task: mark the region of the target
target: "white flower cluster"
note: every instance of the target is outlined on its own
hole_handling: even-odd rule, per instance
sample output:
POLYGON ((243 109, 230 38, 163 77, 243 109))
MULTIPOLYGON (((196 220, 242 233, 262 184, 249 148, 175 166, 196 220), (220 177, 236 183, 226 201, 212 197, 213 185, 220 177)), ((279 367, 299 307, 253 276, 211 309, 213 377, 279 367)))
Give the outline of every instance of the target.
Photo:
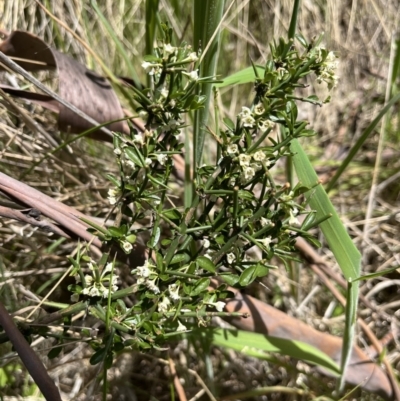
POLYGON ((250 109, 246 107, 242 107, 242 111, 239 114, 240 120, 244 127, 248 127, 251 128, 255 126, 255 120, 250 109))
MULTIPOLYGON (((89 268, 94 274, 84 276, 85 286, 80 294, 91 296, 89 297, 99 297, 108 298, 109 294, 112 294, 118 290, 117 282, 119 277, 115 274, 111 275, 113 267, 113 263, 107 263, 102 272, 101 273, 100 278, 96 281, 96 275, 94 271, 97 267, 96 262, 92 260, 87 264, 89 268)), ((72 295, 71 300, 75 302, 79 301, 79 294, 76 293, 72 295)), ((79 274, 75 278, 77 282, 81 281, 79 274)))
MULTIPOLYGON (((178 60, 176 56, 180 53, 186 53, 191 50, 191 47, 189 46, 179 49, 169 43, 165 43, 163 46, 158 49, 162 56, 160 56, 164 62, 167 61, 170 63, 177 63, 186 64, 198 61, 198 55, 194 52, 189 52, 187 56, 184 59, 178 60)), ((152 76, 160 74, 162 67, 161 60, 157 60, 160 62, 154 61, 144 61, 142 64, 142 68, 144 68, 147 73, 152 76)), ((192 71, 194 72, 188 73, 189 78, 192 80, 197 80, 198 76, 197 71, 192 71)))
POLYGON ((265 108, 264 108, 263 104, 259 103, 254 106, 254 110, 253 112, 247 107, 242 107, 242 111, 239 113, 240 121, 244 127, 253 128, 257 125, 257 126, 263 133, 269 129, 271 129, 274 127, 275 123, 268 119, 261 118, 265 112, 265 108))
POLYGON ((250 180, 255 176, 256 172, 263 168, 267 168, 273 163, 269 160, 267 160, 267 157, 264 151, 259 150, 251 155, 245 154, 239 154, 238 159, 240 165, 242 169, 241 179, 242 183, 244 183, 250 180))
POLYGON ((215 302, 208 302, 207 304, 210 306, 215 307, 215 309, 219 312, 223 312, 224 306, 225 308, 226 303, 222 301, 219 301, 215 302))
POLYGON ((115 205, 122 194, 122 193, 119 188, 115 188, 113 189, 109 189, 108 192, 108 200, 110 204, 111 205, 115 205))
POLYGON ((145 60, 141 65, 150 76, 151 74, 151 76, 160 74, 162 65, 158 63, 147 62, 145 60))
MULTIPOLYGON (((330 51, 323 62, 317 76, 317 82, 320 83, 325 82, 329 89, 336 87, 338 82, 339 76, 335 75, 335 71, 337 68, 339 63, 338 63, 336 55, 331 51, 330 51)), ((322 62, 322 48, 317 49, 318 53, 317 62, 322 62)))
POLYGON ((284 209, 289 212, 289 217, 288 221, 287 221, 290 226, 300 226, 301 224, 296 216, 298 216, 299 212, 299 211, 296 204, 293 199, 294 197, 294 192, 290 190, 289 194, 287 194, 281 195, 280 200, 285 204, 284 209))
POLYGON ((130 272, 137 275, 138 279, 137 280, 137 284, 143 284, 151 291, 155 294, 159 294, 160 290, 156 283, 158 279, 158 275, 154 270, 155 265, 154 265, 148 260, 146 260, 143 266, 140 266, 130 272))

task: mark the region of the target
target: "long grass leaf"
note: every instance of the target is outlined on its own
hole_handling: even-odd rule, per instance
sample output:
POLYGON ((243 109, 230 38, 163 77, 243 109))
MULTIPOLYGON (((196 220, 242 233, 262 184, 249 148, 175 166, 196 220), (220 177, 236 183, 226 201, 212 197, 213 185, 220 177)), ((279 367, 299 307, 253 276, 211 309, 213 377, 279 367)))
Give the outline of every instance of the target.
POLYGON ((340 371, 338 365, 327 355, 311 345, 298 341, 274 337, 261 334, 238 330, 217 329, 212 331, 212 342, 216 345, 236 350, 246 355, 262 359, 266 357, 266 352, 273 352, 309 362, 327 369, 336 376, 340 371))
MULTIPOLYGON (((219 32, 215 36, 214 33, 219 29, 219 25, 222 18, 225 0, 195 0, 194 5, 194 47, 197 51, 200 45, 202 49, 209 45, 208 50, 204 57, 200 67, 200 77, 210 77, 215 75, 218 57, 219 37, 219 32)), ((193 137, 194 135, 193 154, 193 161, 195 166, 199 166, 201 162, 205 138, 205 129, 209 115, 209 106, 211 98, 212 83, 204 83, 201 88, 201 94, 206 97, 204 108, 200 109, 195 112, 193 137)))
MULTIPOLYGON (((340 391, 343 390, 346 367, 350 358, 351 349, 354 335, 354 329, 357 309, 358 291, 358 282, 351 283, 352 280, 358 278, 360 274, 361 256, 348 234, 331 202, 322 186, 318 185, 311 193, 305 194, 310 196, 310 204, 311 208, 316 210, 316 220, 328 215, 332 216, 327 220, 320 224, 322 232, 342 271, 349 283, 346 307, 346 323, 344 333, 344 338, 342 351, 341 370, 341 376, 338 385, 340 391)), ((317 183, 318 178, 306 154, 296 138, 292 141, 291 150, 294 154, 293 159, 294 166, 298 177, 302 184, 311 187, 317 183)))
POLYGON ((139 78, 133 65, 131 59, 128 55, 123 45, 106 19, 97 4, 97 0, 91 0, 91 5, 95 11, 100 20, 102 24, 105 28, 115 44, 120 54, 124 60, 128 69, 130 76, 135 83, 136 87, 140 88, 141 86, 139 78))
MULTIPOLYGON (((249 67, 232 74, 224 79, 223 82, 214 85, 218 88, 222 88, 224 87, 238 85, 247 83, 254 82, 256 76, 253 67, 249 67)), ((257 71, 261 77, 264 75, 265 69, 260 66, 256 66, 257 71)))

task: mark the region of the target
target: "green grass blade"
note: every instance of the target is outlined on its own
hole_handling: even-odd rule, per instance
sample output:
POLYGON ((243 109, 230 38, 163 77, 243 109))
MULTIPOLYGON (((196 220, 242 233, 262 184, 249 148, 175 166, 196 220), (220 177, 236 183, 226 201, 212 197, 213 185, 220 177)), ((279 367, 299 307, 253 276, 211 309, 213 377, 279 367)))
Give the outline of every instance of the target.
MULTIPOLYGON (((146 0, 145 15, 146 21, 146 25, 145 38, 146 46, 145 50, 147 55, 152 55, 153 53, 154 39, 156 34, 157 22, 157 16, 159 4, 159 0, 146 0)), ((148 85, 150 87, 150 77, 147 73, 148 85)))
POLYGON ((288 34, 288 38, 290 39, 294 39, 296 31, 298 15, 299 8, 300 4, 300 0, 295 0, 293 6, 293 10, 290 24, 288 34))
POLYGON ((347 156, 340 166, 336 173, 327 186, 326 191, 329 192, 333 188, 340 177, 352 160, 361 147, 365 142, 370 135, 374 130, 380 121, 383 117, 394 104, 400 100, 400 94, 398 94, 392 98, 381 111, 376 118, 372 121, 364 132, 360 137, 352 148, 347 156))
MULTIPOLYGON (((254 82, 256 77, 253 67, 249 67, 232 74, 223 80, 223 82, 214 85, 218 88, 222 88, 224 87, 238 85, 247 83, 254 82)), ((257 71, 260 77, 264 75, 265 69, 260 66, 256 66, 257 71)))
POLYGON ((91 0, 91 5, 95 11, 98 17, 102 24, 105 28, 115 44, 119 52, 123 58, 125 62, 129 72, 130 76, 135 83, 136 87, 139 88, 141 87, 140 81, 138 76, 129 56, 128 55, 123 45, 116 35, 114 31, 101 11, 97 4, 97 0, 91 0))
MULTIPOLYGON (((343 389, 345 372, 350 356, 354 334, 354 329, 357 310, 358 290, 359 287, 358 282, 351 283, 351 280, 356 279, 360 276, 361 256, 348 234, 325 191, 321 185, 313 189, 310 197, 310 205, 312 209, 316 210, 316 218, 317 220, 327 215, 332 215, 329 219, 320 224, 321 229, 329 246, 335 257, 344 275, 349 283, 348 294, 346 306, 346 321, 342 351, 341 370, 341 375, 338 386, 340 391, 343 389)), ((311 187, 319 180, 306 154, 296 138, 292 141, 291 150, 294 154, 293 159, 294 166, 298 177, 303 185, 311 187)))
MULTIPOLYGON (((320 184, 312 190, 312 195, 310 198, 310 204, 311 208, 316 210, 316 221, 327 215, 331 215, 331 217, 320 225, 321 228, 330 248, 334 254, 337 261, 346 279, 355 279, 359 277, 360 269, 360 253, 354 245, 347 232, 322 186, 320 184)), ((297 140, 292 140, 291 150, 294 154, 293 161, 297 175, 302 184, 306 186, 312 187, 318 182, 318 178, 310 162, 303 149, 297 140)))
POLYGON ((288 356, 320 366, 328 370, 333 374, 337 376, 340 370, 337 364, 327 355, 311 345, 298 341, 268 336, 261 334, 238 330, 216 329, 210 333, 213 344, 224 347, 236 350, 246 355, 262 359, 268 357, 266 353, 273 352, 288 356))
MULTIPOLYGON (((222 18, 225 0, 195 0, 194 5, 194 49, 198 50, 200 43, 203 50, 211 42, 210 46, 202 61, 199 73, 199 77, 206 77, 215 76, 218 57, 219 37, 219 33, 213 37, 216 30, 219 29, 219 25, 222 18)), ((205 130, 209 115, 209 106, 211 98, 212 83, 203 83, 201 89, 201 94, 207 98, 203 108, 196 111, 194 118, 194 129, 193 134, 194 138, 193 155, 193 160, 195 168, 201 164, 202 157, 205 138, 205 130)))

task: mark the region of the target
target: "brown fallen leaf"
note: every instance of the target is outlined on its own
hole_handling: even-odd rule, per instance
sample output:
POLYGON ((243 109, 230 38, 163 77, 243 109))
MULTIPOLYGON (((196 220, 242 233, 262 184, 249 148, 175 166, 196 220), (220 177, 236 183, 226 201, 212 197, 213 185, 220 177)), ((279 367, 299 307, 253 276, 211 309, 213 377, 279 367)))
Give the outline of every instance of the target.
MULTIPOLYGON (((59 93, 62 98, 84 112, 98 122, 102 123, 123 118, 124 114, 122 108, 114 91, 107 79, 88 69, 82 64, 70 57, 50 47, 43 41, 31 33, 20 31, 13 31, 0 45, 0 51, 11 58, 26 71, 57 70, 59 83, 59 93)), ((90 123, 77 115, 65 106, 57 102, 59 110, 59 128, 64 131, 74 133, 80 133, 92 127, 90 123)), ((128 133, 130 129, 124 120, 110 124, 108 128, 113 131, 128 133)), ((42 96, 39 100, 43 103, 50 102, 52 108, 57 107, 55 101, 49 97, 42 96)), ((94 135, 99 139, 104 139, 98 130, 94 135)), ((15 90, 13 95, 18 95, 15 90)), ((25 96, 20 91, 19 95, 25 96)), ((30 101, 36 101, 31 97, 30 101)), ((0 70, 3 69, 0 64, 0 70)))
MULTIPOLYGON (((249 313, 250 317, 246 319, 233 319, 231 322, 234 326, 244 330, 264 334, 275 337, 301 341, 312 345, 328 355, 336 362, 340 364, 341 353, 342 349, 342 339, 329 334, 320 332, 297 319, 292 317, 253 297, 241 293, 237 289, 229 288, 234 292, 235 297, 227 302, 225 310, 229 312, 249 313)), ((372 361, 368 357, 359 347, 354 345, 351 357, 346 373, 346 382, 354 386, 360 385, 363 389, 379 395, 389 400, 393 399, 393 390, 390 382, 387 376, 379 366, 372 361)))

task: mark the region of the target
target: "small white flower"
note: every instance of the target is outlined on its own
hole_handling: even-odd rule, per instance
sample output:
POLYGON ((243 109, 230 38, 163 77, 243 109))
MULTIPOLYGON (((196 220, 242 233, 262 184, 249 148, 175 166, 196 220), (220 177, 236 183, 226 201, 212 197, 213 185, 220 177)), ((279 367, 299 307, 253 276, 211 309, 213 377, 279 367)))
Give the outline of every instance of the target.
POLYGON ((93 277, 89 275, 86 275, 84 276, 85 284, 88 286, 92 285, 93 281, 93 277))
POLYGON ((176 51, 176 47, 172 46, 169 42, 168 44, 164 44, 164 55, 168 56, 172 54, 176 51))
POLYGON ((88 295, 92 297, 95 297, 100 295, 100 292, 97 287, 94 286, 89 289, 89 293, 88 295))
POLYGON ((215 251, 208 249, 207 248, 206 254, 205 252, 204 257, 208 258, 208 259, 212 260, 215 253, 215 251))
POLYGON ((257 115, 262 115, 265 111, 265 109, 262 103, 258 103, 254 108, 254 113, 257 115))
POLYGON ((198 70, 195 70, 191 72, 183 72, 183 74, 187 76, 189 79, 189 80, 193 81, 197 81, 199 77, 198 74, 198 70))
POLYGON ((236 154, 238 151, 238 146, 235 144, 230 144, 227 148, 227 153, 230 154, 236 154))
POLYGON ((138 133, 139 134, 134 135, 133 140, 133 142, 138 143, 143 145, 144 143, 144 139, 142 134, 138 133))
POLYGON ((149 267, 151 266, 148 262, 147 260, 143 266, 141 266, 137 267, 137 275, 140 277, 148 278, 150 275, 151 271, 149 267))
POLYGON ((222 301, 218 301, 216 302, 210 302, 209 305, 211 305, 215 307, 218 312, 223 312, 224 308, 226 304, 226 303, 222 301))
POLYGON ((254 168, 250 167, 244 167, 243 170, 243 177, 245 181, 247 181, 253 178, 255 174, 255 172, 254 168))
POLYGON ((161 165, 165 165, 166 162, 168 158, 168 155, 164 154, 157 154, 156 156, 157 160, 161 165))
POLYGON ((261 131, 264 132, 268 130, 268 129, 272 129, 274 127, 275 123, 270 120, 266 119, 267 120, 262 120, 258 122, 258 126, 261 131))
POLYGON ((160 92, 161 97, 165 98, 165 99, 167 98, 169 93, 168 88, 165 87, 164 86, 160 92))
POLYGON ((296 216, 297 212, 296 214, 295 211, 290 211, 290 217, 288 221, 289 225, 294 226, 298 226, 301 224, 296 216))
POLYGON ((198 60, 198 57, 196 53, 194 52, 192 52, 188 55, 187 60, 193 62, 194 62, 198 60))
POLYGON ((152 280, 148 280, 146 283, 147 288, 148 287, 150 291, 154 292, 156 294, 160 293, 159 287, 155 284, 156 279, 152 280))
POLYGON ((127 160, 125 160, 124 164, 132 169, 136 168, 135 167, 135 165, 133 161, 129 159, 127 160))
POLYGON ((160 70, 161 65, 159 64, 147 62, 146 61, 142 63, 142 66, 149 75, 153 75, 159 72, 160 70))
POLYGON ((228 264, 232 264, 236 259, 236 257, 234 253, 231 253, 227 254, 227 260, 228 264))
POLYGON ((120 198, 121 192, 118 188, 116 189, 109 189, 108 192, 108 199, 110 204, 113 205, 117 203, 119 196, 120 198))
POLYGON ((125 252, 126 253, 130 253, 132 251, 133 247, 131 243, 127 241, 122 241, 121 243, 122 247, 125 252))
POLYGON ((262 161, 266 159, 266 156, 264 152, 260 150, 256 152, 252 155, 252 156, 254 160, 258 161, 262 161))
POLYGON ((103 276, 107 273, 112 271, 113 265, 113 264, 114 263, 111 262, 107 263, 102 272, 102 276, 103 276))
POLYGON ((263 227, 267 227, 275 225, 273 224, 271 220, 263 217, 261 217, 261 226, 263 227))
POLYGON ((244 127, 250 127, 248 128, 254 127, 255 123, 255 119, 251 116, 247 116, 243 118, 241 118, 241 122, 242 122, 244 127))
POLYGON ((265 238, 260 240, 256 240, 259 242, 266 248, 269 249, 270 247, 271 242, 273 241, 271 237, 269 236, 265 238))
POLYGON ((185 327, 179 320, 177 320, 178 322, 178 327, 176 331, 178 332, 182 332, 187 331, 186 325, 185 327))
POLYGON ((285 68, 281 67, 280 67, 276 70, 278 72, 278 76, 281 80, 287 73, 288 75, 288 71, 285 68))
POLYGON ((170 302, 169 298, 164 296, 162 301, 158 303, 158 310, 160 313, 164 313, 168 311, 168 308, 170 304, 170 302))
POLYGON ((172 284, 168 286, 168 291, 172 300, 177 301, 180 299, 179 290, 179 286, 176 284, 172 284))
POLYGON ((205 238, 206 239, 204 239, 202 244, 205 249, 208 249, 210 246, 210 242, 209 240, 205 238))
POLYGON ((251 159, 251 155, 241 154, 237 157, 239 158, 239 162, 240 166, 244 167, 245 166, 249 166, 251 159))
POLYGON ((251 116, 252 115, 251 110, 247 107, 242 107, 242 111, 239 114, 240 117, 243 118, 249 116, 251 116))
POLYGON ((141 65, 143 69, 147 70, 146 71, 152 68, 153 68, 153 64, 149 62, 144 61, 141 65))

